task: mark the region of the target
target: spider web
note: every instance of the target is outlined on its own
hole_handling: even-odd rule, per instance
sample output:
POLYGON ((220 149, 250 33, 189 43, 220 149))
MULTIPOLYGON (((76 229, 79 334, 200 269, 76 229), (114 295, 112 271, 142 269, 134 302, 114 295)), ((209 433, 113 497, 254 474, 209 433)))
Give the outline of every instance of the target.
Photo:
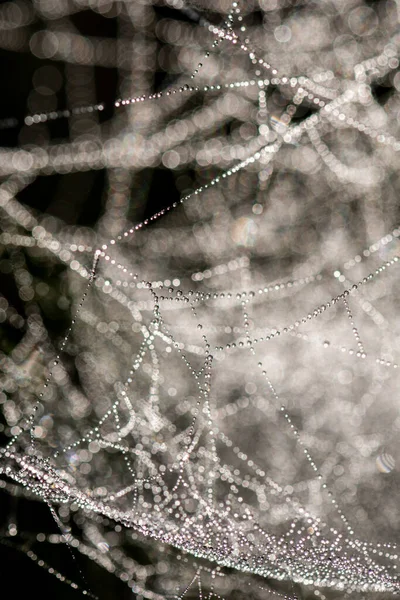
MULTIPOLYGON (((24 120, 24 135, 68 117, 70 141, 3 151, 1 166, 3 273, 12 275, 19 297, 15 308, 5 294, 0 301, 5 343, 1 359, 5 443, 1 452, 2 490, 28 499, 39 498, 49 509, 59 532, 23 533, 11 514, 2 543, 20 549, 52 575, 91 596, 100 595, 79 565, 79 553, 116 576, 140 597, 216 598, 312 595, 325 599, 336 593, 360 598, 372 593, 395 594, 398 590, 396 475, 399 421, 395 400, 398 387, 398 243, 396 187, 397 154, 398 38, 393 6, 375 11, 365 3, 324 3, 318 7, 259 2, 264 21, 260 24, 254 6, 221 5, 198 7, 174 6, 183 22, 157 16, 157 5, 125 3, 123 13, 111 16, 134 28, 132 70, 120 84, 124 97, 113 102, 114 116, 103 123, 98 120, 111 106, 91 103, 89 84, 84 105, 72 70, 66 75, 73 109, 32 111, 24 120), (93 227, 67 227, 61 220, 30 208, 18 198, 42 176, 105 169, 107 173, 105 210, 93 227), (162 177, 159 165, 180 174, 181 199, 171 202, 171 190, 159 188, 157 208, 134 220, 129 213, 130 199, 139 206, 149 188, 148 170, 162 177), (76 577, 70 579, 40 556, 40 546, 66 544, 76 564, 76 577), (154 92, 152 77, 158 51, 143 33, 153 31, 164 44, 159 55, 178 81, 154 92), (390 81, 392 92, 384 105, 373 95, 375 84, 390 81), (338 13, 340 37, 328 22, 335 9, 338 13), (150 57, 144 68, 135 62, 135 53, 150 57), (266 52, 265 35, 274 31, 270 49, 266 52), (62 331, 57 333, 49 318, 60 321, 62 331)), ((33 33, 29 48, 38 56, 93 67, 108 59, 124 71, 126 64, 109 50, 119 42, 123 51, 129 46, 124 36, 109 41, 81 36, 70 24, 33 33)), ((24 28, 24 19, 66 17, 61 4, 38 3, 33 14, 24 5, 5 22, 24 28)), ((100 2, 92 10, 107 11, 100 2)))

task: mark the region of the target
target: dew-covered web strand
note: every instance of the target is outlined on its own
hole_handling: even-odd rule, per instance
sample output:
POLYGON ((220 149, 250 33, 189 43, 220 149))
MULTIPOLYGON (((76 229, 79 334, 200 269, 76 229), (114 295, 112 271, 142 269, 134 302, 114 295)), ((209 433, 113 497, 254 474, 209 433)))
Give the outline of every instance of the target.
MULTIPOLYGON (((60 347, 60 350, 53 362, 52 367, 46 379, 42 390, 39 394, 37 402, 34 406, 32 413, 25 428, 21 427, 19 432, 13 437, 2 451, 2 453, 7 454, 7 450, 12 449, 22 434, 29 429, 31 448, 33 452, 33 456, 35 456, 35 448, 34 425, 35 417, 40 406, 45 392, 53 376, 53 370, 59 363, 61 359, 61 355, 68 341, 72 331, 96 274, 98 258, 95 254, 89 282, 84 293, 73 318, 60 347)), ((69 542, 68 531, 60 519, 51 502, 51 497, 44 492, 43 498, 47 505, 54 521, 61 532, 64 541, 68 549, 74 563, 87 589, 82 588, 82 593, 97 600, 98 597, 91 591, 85 576, 77 561, 75 554, 69 542)), ((36 555, 32 552, 31 559, 36 561, 36 555)), ((80 589, 75 583, 73 587, 80 589)))
MULTIPOLYGON (((377 270, 377 274, 383 271, 385 267, 384 265, 384 267, 377 270)), ((100 256, 97 252, 96 255, 96 262, 99 260, 100 256)), ((95 273, 96 267, 95 265, 93 269, 93 274, 95 273)), ((154 301, 157 302, 157 297, 154 297, 154 301)), ((244 317, 247 318, 247 314, 245 313, 244 317)), ((366 277, 366 281, 362 282, 364 283, 369 279, 367 278, 366 277)), ((89 283, 90 286, 92 282, 92 279, 89 283)), ((389 264, 388 262, 386 266, 389 266, 390 262, 389 264)), ((345 295, 343 295, 342 298, 345 298, 345 295)), ((158 308, 154 310, 158 311, 158 308)), ((288 421, 290 425, 290 420, 288 420, 288 421)), ((290 418, 288 417, 287 417, 288 419, 290 418)), ((397 261, 392 261, 395 262, 397 261)))
MULTIPOLYGON (((91 277, 88 284, 88 288, 85 293, 78 307, 78 311, 80 310, 88 291, 94 280, 98 264, 101 258, 109 259, 110 264, 115 264, 115 260, 108 255, 105 255, 104 250, 98 250, 95 254, 91 277)), ((158 299, 153 290, 151 290, 151 283, 146 285, 150 289, 153 296, 155 316, 155 323, 159 322, 160 316, 158 303, 158 299)), ((131 233, 137 231, 156 218, 160 218, 164 213, 157 213, 148 220, 138 224, 128 232, 131 233)), ((267 384, 275 398, 275 399, 279 400, 273 387, 266 375, 266 371, 262 373, 266 378, 267 384)), ((381 273, 384 269, 397 261, 394 258, 391 263, 389 262, 377 269, 376 274, 381 273)), ((312 467, 316 470, 316 466, 311 457, 306 449, 304 449, 305 454, 312 467)), ((345 300, 347 292, 332 300, 332 305, 340 298, 345 300)), ((288 414, 284 412, 285 418, 293 430, 293 426, 291 420, 288 414)), ((342 520, 347 523, 344 516, 340 512, 335 501, 332 499, 333 502, 341 515, 342 520)), ((182 477, 183 476, 179 475, 177 483, 174 489, 177 489, 182 477)), ((368 278, 364 278, 359 285, 367 282, 372 276, 372 275, 368 278)), ((127 272, 127 269, 118 263, 117 267, 127 272)), ((67 334, 66 338, 64 340, 64 347, 71 331, 70 329, 67 334)), ((110 246, 115 246, 115 240, 110 240, 110 246)), ((298 438, 298 431, 294 429, 294 435, 298 438)), ((317 316, 321 311, 315 311, 313 316, 317 316)), ((76 317, 71 324, 71 328, 75 325, 76 317)), ((243 318, 247 319, 248 317, 247 313, 245 313, 243 318)), ((284 405, 280 410, 286 411, 284 405)), ((242 306, 244 306, 248 300, 245 302, 242 301, 242 306)), ((193 436, 193 426, 190 435, 193 436)), ((269 339, 275 335, 273 333, 269 338, 269 339)), ((323 488, 326 488, 326 484, 323 484, 323 488)), ((174 208, 178 205, 173 205, 172 208, 174 208)), ((353 286, 355 290, 358 286, 353 286)), ((348 525, 349 532, 352 533, 348 525)), ((45 382, 48 386, 48 381, 45 382)), ((31 421, 33 422, 34 415, 31 421)), ((190 367, 189 363, 186 365, 190 367)), ((329 307, 329 302, 327 307, 329 307)), ((248 331, 247 334, 249 338, 248 331)))
MULTIPOLYGON (((97 251, 95 255, 95 261, 93 269, 93 276, 89 284, 91 286, 96 270, 97 264, 100 259, 103 252, 97 251)), ((269 387, 276 400, 280 400, 275 391, 265 372, 263 374, 266 378, 269 387)), ((335 500, 331 499, 336 508, 341 516, 341 519, 345 522, 348 527, 349 533, 353 533, 348 525, 344 516, 339 509, 335 500)), ((307 458, 314 470, 318 470, 316 466, 307 450, 308 449, 303 449, 307 458)), ((155 308, 156 320, 159 319, 158 304, 157 306, 158 298, 153 294, 153 299, 155 303, 155 308)), ((285 411, 284 414, 285 418, 293 430, 293 425, 289 416, 285 411)), ((180 482, 182 475, 180 474, 174 489, 176 489, 180 482)), ((296 429, 293 432, 296 437, 298 437, 299 433, 296 429)), ((381 273, 382 268, 379 268, 376 273, 381 273)), ((245 313, 243 318, 247 319, 248 315, 245 313)), ((285 407, 282 405, 281 410, 286 411, 285 407)), ((141 228, 144 224, 139 224, 138 228, 141 228)), ((322 488, 326 488, 326 484, 322 484, 322 488)), ((364 283, 369 279, 365 277, 365 281, 360 283, 364 283)), ((152 285, 148 284, 147 287, 150 289, 152 285)), ((191 431, 189 435, 193 436, 193 431, 191 431)), ((118 265, 119 268, 123 268, 122 265, 118 265)), ((345 298, 345 294, 340 297, 345 298)), ((181 357, 185 360, 187 357, 181 357)), ((110 241, 110 245, 113 245, 110 241)), ((242 303, 242 305, 246 303, 242 303)))
MULTIPOLYGON (((67 343, 77 318, 82 307, 96 273, 97 259, 95 258, 93 264, 91 275, 86 289, 79 304, 69 328, 61 344, 59 352, 53 362, 52 366, 43 386, 43 390, 39 394, 37 402, 34 406, 31 414, 25 427, 20 427, 20 431, 10 439, 9 443, 1 450, 6 456, 8 450, 13 448, 21 435, 29 429, 31 450, 33 451, 33 456, 35 456, 35 446, 36 442, 34 434, 34 423, 36 415, 46 390, 53 376, 53 370, 59 363, 61 359, 61 355, 67 343)), ((50 496, 44 494, 43 497, 57 526, 60 530, 74 562, 83 581, 89 590, 83 589, 82 593, 93 598, 97 598, 90 590, 83 572, 77 563, 76 558, 68 540, 68 533, 52 505, 50 496)), ((31 559, 36 560, 36 555, 32 553, 31 559)), ((75 583, 73 587, 79 588, 75 583)))
MULTIPOLYGON (((65 584, 73 589, 94 600, 98 600, 98 597, 89 590, 81 587, 75 582, 65 576, 59 571, 42 559, 32 550, 27 550, 24 554, 39 567, 45 570, 49 574, 56 578, 60 582, 65 584)), ((13 544, 9 539, 0 539, 0 544, 15 551, 23 551, 17 544, 13 544)))
MULTIPOLYGON (((301 441, 299 432, 294 426, 285 406, 281 405, 280 410, 283 414, 293 434, 302 448, 305 455, 313 470, 318 474, 318 478, 323 479, 318 469, 308 450, 301 441)), ((353 529, 339 507, 338 503, 334 498, 326 483, 322 483, 322 488, 327 491, 328 495, 338 514, 345 525, 350 535, 354 535, 353 529)), ((324 305, 313 311, 313 313, 302 319, 304 323, 309 318, 317 316, 339 300, 342 299, 346 307, 348 306, 346 298, 350 291, 345 292, 324 305)), ((117 237, 118 241, 140 229, 150 222, 163 216, 164 212, 159 212, 151 217, 123 234, 117 237)), ((115 264, 115 260, 105 253, 109 245, 103 245, 101 250, 96 250, 96 257, 101 257, 115 264)), ((268 386, 277 403, 279 403, 280 399, 268 377, 267 373, 264 369, 262 373, 266 380, 268 386)), ((375 274, 379 274, 388 267, 398 262, 398 256, 377 269, 375 274)), ((368 278, 365 278, 356 285, 353 286, 352 290, 356 290, 359 286, 364 284, 373 277, 372 273, 368 278)), ((294 329, 301 321, 297 321, 293 326, 283 328, 283 333, 286 333, 294 329)), ((200 189, 181 199, 181 203, 189 199, 193 194, 200 193, 200 189)), ((220 178, 217 178, 203 188, 204 190, 209 186, 219 182, 220 178)), ((269 340, 276 335, 281 335, 279 329, 276 334, 272 333, 265 339, 269 340)), ((174 203, 172 206, 165 209, 167 211, 177 207, 179 203, 174 203)), ((113 239, 108 244, 113 247, 117 242, 113 239)), ((126 271, 126 268, 119 264, 117 267, 126 271)), ((357 329, 356 341, 360 343, 357 329)), ((248 332, 246 334, 251 347, 251 343, 248 332)), ((360 356, 364 357, 365 353, 360 350, 360 356)), ((259 362, 258 366, 262 369, 263 364, 259 362)), ((353 324, 351 312, 350 314, 351 322, 353 324)), ((179 478, 176 485, 181 482, 179 478)))
POLYGON ((51 368, 43 386, 43 390, 40 392, 37 403, 34 405, 32 413, 30 416, 26 427, 21 429, 15 436, 11 438, 5 448, 8 449, 13 446, 20 436, 28 429, 30 434, 32 448, 35 444, 35 440, 33 430, 33 424, 38 410, 44 394, 53 376, 53 370, 59 363, 61 359, 61 355, 68 341, 74 326, 96 275, 96 271, 98 262, 98 256, 96 253, 94 256, 93 264, 89 280, 85 291, 79 303, 74 316, 61 344, 59 352, 54 360, 51 368))
MULTIPOLYGON (((229 27, 225 29, 209 25, 207 29, 217 36, 216 42, 223 40, 228 41, 247 55, 254 66, 271 72, 273 76, 271 80, 261 80, 263 85, 289 85, 297 90, 297 94, 303 99, 307 99, 313 105, 322 109, 325 118, 335 118, 345 122, 351 127, 355 128, 383 144, 392 146, 396 150, 400 150, 400 142, 388 133, 383 133, 340 111, 340 106, 355 98, 354 93, 349 90, 327 104, 318 94, 302 89, 306 87, 316 87, 309 79, 304 77, 283 76, 279 77, 277 69, 273 67, 262 58, 258 58, 256 52, 248 47, 249 40, 243 43, 235 32, 229 27)), ((171 88, 166 91, 127 99, 119 99, 115 101, 114 106, 116 108, 150 100, 157 100, 165 96, 178 93, 202 91, 207 92, 232 87, 240 87, 241 81, 228 84, 205 86, 201 88, 186 84, 178 89, 171 88)), ((55 111, 48 113, 38 113, 25 118, 25 125, 32 125, 63 117, 68 118, 74 114, 90 113, 104 110, 105 104, 101 103, 97 105, 78 107, 71 110, 55 111)), ((304 129, 310 134, 312 143, 317 135, 315 128, 319 119, 318 115, 313 115, 301 124, 296 126, 292 132, 287 132, 284 140, 290 142, 297 139, 304 129)), ((324 150, 322 157, 326 162, 326 145, 321 142, 315 146, 318 151, 324 150)), ((242 83, 254 85, 256 81, 252 80, 242 83)), ((332 159, 329 163, 329 168, 332 168, 332 159)), ((285 128, 288 124, 283 121, 285 128)), ((232 3, 238 6, 237 2, 232 3)), ((193 77, 198 73, 194 72, 193 77)), ((333 163, 337 159, 333 158, 333 163)), ((396 68, 393 64, 392 69, 396 68)))
MULTIPOLYGON (((345 306, 349 318, 357 344, 362 344, 360 336, 358 332, 358 328, 354 331, 355 328, 353 316, 347 298, 352 291, 347 286, 347 282, 341 282, 346 284, 346 289, 344 293, 335 297, 325 305, 319 305, 315 310, 300 318, 295 322, 288 326, 270 331, 267 328, 267 333, 255 339, 249 325, 251 318, 251 310, 255 301, 254 296, 250 296, 250 294, 243 299, 242 297, 234 299, 234 304, 240 306, 242 313, 244 328, 244 342, 240 349, 245 348, 249 346, 252 354, 255 354, 255 347, 262 341, 269 341, 277 337, 282 333, 294 334, 297 329, 301 324, 309 322, 312 318, 317 317, 333 305, 345 306)), ((104 259, 104 263, 116 268, 129 275, 127 277, 135 278, 133 271, 130 271, 128 267, 121 264, 122 260, 116 257, 116 253, 111 251, 111 247, 118 246, 118 243, 131 234, 143 228, 147 224, 156 220, 172 209, 171 207, 162 212, 158 213, 145 222, 139 224, 132 229, 127 230, 123 235, 111 240, 95 253, 95 265, 93 268, 93 276, 89 283, 89 288, 92 284, 97 268, 97 263, 104 259)), ((163 308, 159 306, 163 304, 159 296, 160 291, 152 284, 143 279, 144 286, 148 289, 150 296, 149 304, 153 306, 153 320, 149 328, 154 327, 153 333, 158 339, 162 340, 169 339, 170 345, 178 350, 182 350, 179 346, 176 348, 178 336, 173 336, 169 331, 168 326, 162 321, 163 308)), ((191 468, 190 457, 194 450, 197 443, 196 435, 199 435, 200 426, 196 428, 197 420, 193 417, 192 425, 185 432, 187 456, 186 463, 183 458, 176 466, 178 485, 183 484, 186 473, 189 473, 191 468)), ((116 436, 117 441, 112 442, 114 448, 120 448, 125 460, 127 460, 126 454, 122 445, 117 442, 121 435, 121 425, 118 406, 120 401, 123 403, 123 398, 119 398, 113 403, 110 414, 106 417, 112 417, 117 431, 116 436)), ((192 308, 196 307, 199 302, 211 300, 206 294, 194 298, 188 294, 182 293, 178 296, 179 289, 175 296, 178 301, 178 308, 183 301, 183 307, 188 304, 192 304, 192 308), (185 303, 185 299, 190 301, 185 303)), ((190 352, 178 352, 192 376, 198 379, 207 373, 208 363, 204 362, 204 366, 196 371, 187 357, 190 352)), ((207 485, 208 489, 203 499, 199 495, 199 502, 201 500, 201 505, 213 515, 213 493, 212 478, 209 478, 207 485)), ((264 376, 266 388, 269 390, 269 395, 273 396, 278 404, 281 402, 275 388, 266 372, 264 376)), ((395 257, 392 262, 388 261, 381 266, 371 277, 365 280, 361 280, 359 285, 362 285, 376 276, 379 275, 390 266, 399 260, 395 257)), ((197 190, 192 194, 183 199, 189 199, 195 194, 199 194, 200 191, 210 189, 209 186, 216 185, 230 174, 230 172, 226 172, 225 177, 222 175, 211 183, 197 190)), ((210 462, 216 455, 215 446, 212 442, 205 453, 210 462)), ((99 440, 101 436, 96 431, 92 431, 85 437, 81 438, 81 441, 91 441, 93 434, 93 439, 99 440)), ((198 404, 199 407, 203 406, 206 410, 208 417, 211 409, 208 405, 208 400, 204 400, 204 394, 200 394, 201 398, 198 404)), ((239 460, 243 461, 243 466, 250 468, 250 462, 247 458, 244 458, 244 454, 238 449, 236 453, 239 460)), ((202 594, 200 571, 197 570, 194 581, 199 586, 199 594, 202 594)), ((296 430, 293 432, 293 422, 288 412, 285 416, 286 421, 296 438, 296 430)), ((310 125, 312 130, 319 125, 319 121, 314 118, 304 121, 310 125)), ((297 527, 298 520, 294 518, 290 527, 291 536, 294 533, 294 528, 297 527)), ((253 164, 251 159, 258 160, 258 153, 250 156, 250 162, 246 164, 242 163, 244 168, 249 164, 253 164)), ((207 328, 202 329, 204 343, 208 344, 207 328)), ((370 549, 363 545, 364 557, 368 560, 368 553, 370 549)), ((336 530, 331 531, 336 540, 340 539, 340 535, 336 530)), ((222 437, 222 433, 219 430, 216 435, 220 441, 227 440, 222 437)), ((305 452, 308 462, 313 466, 311 455, 305 452)), ((86 278, 89 274, 86 270, 78 273, 86 278)), ((147 352, 151 352, 150 346, 144 344, 143 348, 147 352)), ((195 325, 199 320, 193 310, 193 317, 195 325)), ((278 147, 277 143, 272 153, 276 154, 278 147)), ((288 575, 291 581, 295 579, 295 575, 288 575)), ((165 505, 161 504, 157 505, 159 509, 163 509, 165 505)), ((260 156, 265 152, 265 148, 260 149, 260 156)), ((325 149, 320 147, 321 155, 325 153, 325 149)), ((300 100, 299 92, 296 92, 295 97, 300 100)), ((131 474, 134 478, 136 474, 132 468, 131 474)), ((216 467, 215 471, 222 472, 220 467, 216 467)), ((141 485, 142 480, 138 480, 136 485, 141 485)), ((179 526, 177 526, 174 535, 177 535, 179 526)), ((304 535, 304 529, 299 525, 301 531, 304 535)), ((180 204, 182 201, 173 206, 173 209, 180 204)), ((142 361, 139 360, 139 367, 141 368, 142 361)), ((340 117, 341 113, 339 112, 335 117, 340 117)), ((226 33, 219 38, 227 37, 226 33)), ((209 366, 209 372, 211 372, 211 363, 209 366)), ((338 107, 332 109, 339 111, 338 107)), ((125 493, 126 488, 120 492, 125 493)), ((214 523, 218 526, 218 520, 214 523)), ((266 479, 261 475, 259 476, 265 480, 266 479)), ((34 415, 31 426, 33 426, 34 415)), ((142 350, 139 349, 139 356, 142 350)), ((353 545, 358 546, 354 541, 353 545)), ((306 130, 306 125, 302 130, 306 130)), ((177 487, 172 489, 177 491, 177 487)), ((224 347, 221 351, 225 352, 224 347)), ((237 495, 236 490, 233 494, 237 495)), ((348 262, 350 266, 351 259, 348 262)), ((125 383, 131 383, 126 380, 125 383)), ((340 106, 340 102, 336 106, 340 106)), ((290 116, 290 112, 286 114, 290 116)), ((200 321, 197 325, 201 325, 200 321)), ((211 386, 211 394, 213 390, 211 386)), ((76 446, 68 446, 71 448, 76 446)), ((183 452, 182 456, 186 456, 183 452)), ((112 502, 114 500, 109 497, 112 502)), ((282 84, 282 81, 277 82, 282 84)), ((263 366, 263 365, 260 366, 260 370, 263 366)), ((197 384, 200 388, 200 383, 197 384)), ((151 480, 148 477, 147 481, 151 480)), ((61 348, 64 350, 65 346, 61 348)))

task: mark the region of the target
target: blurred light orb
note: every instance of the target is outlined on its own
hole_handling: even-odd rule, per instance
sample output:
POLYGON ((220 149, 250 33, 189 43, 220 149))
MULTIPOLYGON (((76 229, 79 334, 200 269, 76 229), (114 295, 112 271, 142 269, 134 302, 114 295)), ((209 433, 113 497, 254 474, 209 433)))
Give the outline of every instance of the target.
POLYGON ((381 453, 376 459, 376 465, 379 471, 379 472, 387 474, 393 471, 395 467, 395 461, 392 455, 388 453, 381 453))
POLYGON ((257 226, 252 218, 246 217, 241 217, 235 221, 232 228, 231 235, 232 239, 238 246, 251 247, 255 245, 257 236, 257 226))
POLYGON ((372 8, 365 6, 361 6, 354 9, 350 14, 348 19, 348 23, 350 28, 353 33, 359 36, 369 36, 373 34, 377 27, 379 23, 378 17, 376 13, 372 8))
POLYGON ((108 550, 110 549, 109 544, 108 544, 105 542, 99 542, 98 546, 97 546, 100 551, 103 554, 105 554, 110 551, 108 550))
POLYGON ((289 27, 285 25, 281 25, 277 27, 276 27, 274 31, 274 35, 276 40, 281 43, 286 43, 290 41, 292 37, 292 33, 290 27, 289 27))

